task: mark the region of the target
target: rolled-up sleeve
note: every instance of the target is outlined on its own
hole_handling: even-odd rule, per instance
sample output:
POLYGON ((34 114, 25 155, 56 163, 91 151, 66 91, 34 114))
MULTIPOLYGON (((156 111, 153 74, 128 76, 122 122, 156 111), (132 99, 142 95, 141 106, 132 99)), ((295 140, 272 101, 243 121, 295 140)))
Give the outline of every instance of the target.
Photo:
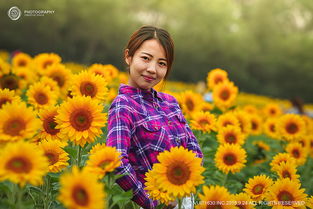
POLYGON ((148 196, 144 190, 142 183, 137 179, 136 174, 133 168, 129 162, 128 153, 131 143, 131 138, 133 126, 132 111, 131 113, 130 105, 121 97, 114 100, 109 110, 108 127, 108 133, 106 143, 107 146, 117 147, 116 148, 121 154, 121 166, 116 169, 116 174, 127 174, 120 178, 116 181, 125 191, 132 190, 133 192, 133 196, 132 200, 142 207, 146 209, 155 208, 156 204, 156 201, 152 201, 148 196))

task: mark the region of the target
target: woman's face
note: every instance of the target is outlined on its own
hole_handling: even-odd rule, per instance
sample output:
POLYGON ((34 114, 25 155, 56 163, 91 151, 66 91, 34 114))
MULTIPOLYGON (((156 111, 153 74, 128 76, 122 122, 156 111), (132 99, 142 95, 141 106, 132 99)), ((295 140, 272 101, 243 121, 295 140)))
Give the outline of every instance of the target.
POLYGON ((142 44, 137 50, 132 57, 128 55, 128 49, 125 50, 125 61, 129 66, 130 72, 130 76, 129 80, 128 85, 138 88, 149 90, 161 81, 165 77, 167 70, 167 64, 166 57, 164 49, 160 43, 156 39, 152 39, 144 42, 142 44))

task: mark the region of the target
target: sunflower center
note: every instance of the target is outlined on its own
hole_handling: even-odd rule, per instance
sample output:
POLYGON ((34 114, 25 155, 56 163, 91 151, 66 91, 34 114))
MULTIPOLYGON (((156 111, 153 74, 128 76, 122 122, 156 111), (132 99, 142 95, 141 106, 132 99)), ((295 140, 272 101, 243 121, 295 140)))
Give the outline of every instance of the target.
POLYGON ((83 131, 89 129, 89 128, 91 125, 92 120, 92 116, 90 112, 87 110, 83 109, 79 109, 71 113, 70 118, 70 122, 73 127, 78 131, 83 131))
POLYGON ((264 187, 264 185, 260 184, 256 184, 258 185, 255 185, 252 189, 253 194, 257 195, 262 194, 264 187))
POLYGON ((276 109, 272 109, 274 108, 270 109, 270 113, 271 115, 275 115, 276 113, 276 109))
POLYGON ((45 131, 51 135, 57 135, 55 134, 59 133, 60 129, 57 129, 55 128, 57 124, 54 119, 54 116, 56 115, 51 115, 53 116, 50 116, 44 119, 43 126, 45 131))
POLYGON ((37 103, 41 105, 44 105, 48 103, 48 98, 46 94, 42 92, 38 92, 38 93, 34 95, 34 97, 37 103))
POLYGON ((26 126, 23 120, 19 119, 12 119, 7 121, 6 121, 3 128, 5 134, 11 135, 12 136, 16 136, 20 135, 20 131, 24 130, 26 126))
POLYGON ((227 133, 225 137, 225 141, 228 143, 233 144, 231 143, 236 143, 236 136, 232 133, 227 133))
POLYGON ((25 60, 21 60, 18 62, 18 66, 22 67, 26 66, 27 62, 25 60))
POLYGON ((223 121, 223 127, 226 127, 228 125, 233 125, 233 123, 229 121, 225 121, 224 123, 223 121))
POLYGON ((288 125, 287 123, 286 130, 289 134, 295 134, 298 130, 298 126, 294 123, 289 123, 288 125))
POLYGON ((252 126, 252 130, 257 130, 258 126, 259 125, 255 122, 253 121, 251 122, 252 126))
POLYGON ((64 78, 62 77, 63 76, 57 73, 55 73, 51 75, 51 78, 57 82, 58 86, 62 88, 64 86, 65 82, 64 78))
POLYGON ((294 199, 291 193, 287 191, 283 191, 285 190, 281 191, 280 192, 277 197, 278 197, 278 200, 281 201, 282 205, 291 205, 291 201, 295 200, 294 199))
POLYGON ((88 194, 86 190, 80 186, 76 186, 73 190, 72 196, 74 200, 78 205, 83 206, 87 206, 89 202, 89 198, 88 194))
POLYGON ((0 84, 2 89, 7 88, 11 90, 19 89, 18 88, 18 78, 16 76, 12 75, 7 75, 3 76, 0 80, 0 84))
POLYGON ((105 160, 104 160, 100 162, 98 166, 103 169, 105 169, 107 165, 109 165, 111 162, 111 160, 107 160, 109 159, 105 160))
POLYGON ((42 66, 43 66, 44 70, 45 69, 49 66, 53 64, 52 60, 48 60, 44 62, 42 66))
POLYGON ((166 174, 168 178, 171 183, 176 185, 180 185, 184 184, 189 180, 191 172, 188 167, 189 166, 185 166, 187 165, 177 163, 177 164, 172 165, 171 164, 167 170, 167 174, 166 174))
POLYGON ((290 178, 291 180, 291 176, 289 172, 290 171, 285 170, 282 172, 282 177, 285 178, 290 178))
POLYGON ((95 96, 97 92, 97 88, 96 87, 93 83, 89 82, 83 82, 80 86, 80 91, 83 95, 88 96, 94 97, 95 96))
POLYGON ((50 164, 51 165, 52 165, 58 162, 59 158, 60 157, 56 154, 52 152, 46 152, 45 155, 48 159, 50 164))
POLYGON ((271 132, 275 132, 275 125, 273 124, 272 123, 269 127, 269 128, 271 132))
POLYGON ((29 173, 31 171, 32 167, 32 166, 31 162, 27 159, 23 157, 15 157, 11 159, 6 163, 6 169, 10 170, 16 173, 29 173))
POLYGON ((185 105, 186 103, 187 108, 189 111, 193 111, 193 110, 195 106, 194 102, 190 99, 189 98, 187 99, 185 105))
POLYGON ((310 142, 310 147, 313 148, 313 141, 310 142))
POLYGON ((217 84, 223 81, 223 78, 220 76, 216 76, 214 79, 214 83, 217 84))
POLYGON ((2 106, 3 105, 8 102, 11 102, 11 100, 7 98, 1 98, 0 101, 0 109, 2 106))
POLYGON ((225 90, 222 90, 220 94, 220 98, 225 101, 229 99, 230 95, 230 93, 228 89, 223 89, 225 90))
POLYGON ((223 160, 225 164, 229 166, 234 165, 237 161, 237 160, 236 156, 232 153, 227 153, 229 154, 224 155, 223 160))
POLYGON ((206 125, 209 125, 209 121, 205 119, 200 119, 199 122, 200 126, 202 126, 202 127, 206 125))
POLYGON ((300 153, 298 149, 293 149, 292 152, 293 157, 298 158, 300 157, 300 153))

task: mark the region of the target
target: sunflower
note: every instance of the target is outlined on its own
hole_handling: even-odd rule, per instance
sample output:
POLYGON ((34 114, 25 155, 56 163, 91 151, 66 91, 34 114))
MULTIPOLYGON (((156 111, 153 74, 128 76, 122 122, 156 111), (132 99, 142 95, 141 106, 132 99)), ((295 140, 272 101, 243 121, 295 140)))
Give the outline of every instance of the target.
POLYGON ((19 53, 12 58, 12 66, 13 68, 18 67, 31 67, 32 61, 32 60, 31 56, 25 53, 19 52, 21 53, 19 53))
POLYGON ((240 209, 253 209, 255 208, 253 204, 250 203, 253 201, 247 193, 242 192, 242 193, 232 195, 232 200, 236 202, 236 205, 235 206, 240 209))
POLYGON ((224 144, 219 146, 215 155, 215 163, 217 168, 223 172, 227 174, 230 172, 234 173, 238 172, 245 166, 246 160, 246 151, 237 144, 224 144))
POLYGON ((251 128, 250 115, 247 113, 243 111, 242 111, 238 110, 240 111, 235 111, 234 114, 239 122, 240 128, 241 128, 241 132, 247 136, 251 132, 251 128))
POLYGON ((109 104, 113 103, 112 102, 118 94, 118 90, 114 88, 110 88, 108 94, 106 102, 109 104))
POLYGON ((269 103, 263 107, 263 112, 265 115, 265 117, 276 117, 281 115, 282 113, 282 111, 278 104, 274 103, 269 103))
POLYGON ((277 171, 277 170, 281 163, 291 162, 289 163, 291 164, 295 164, 296 162, 295 158, 294 158, 288 153, 280 153, 276 154, 273 158, 273 159, 270 164, 271 168, 271 170, 276 171, 277 171))
POLYGON ((70 70, 66 68, 63 64, 53 64, 46 69, 45 76, 52 78, 55 82, 56 81, 59 87, 63 97, 65 97, 67 94, 70 83, 71 78, 72 74, 70 70))
POLYGON ((307 198, 306 205, 308 207, 312 209, 313 209, 313 196, 309 197, 311 198, 307 198))
POLYGON ((199 112, 201 108, 201 105, 204 101, 201 95, 200 95, 189 90, 182 93, 179 99, 179 101, 182 106, 183 111, 187 116, 188 118, 192 118, 192 117, 195 112, 199 112))
POLYGON ((86 163, 86 168, 88 171, 97 175, 99 179, 103 178, 106 174, 106 173, 114 171, 115 169, 121 165, 121 157, 119 152, 117 152, 116 148, 107 146, 102 149, 97 151, 93 154, 90 155, 89 159, 86 163))
POLYGON ((58 96, 60 93, 60 89, 57 82, 51 78, 46 76, 42 76, 40 79, 40 84, 41 82, 44 86, 48 86, 51 90, 52 91, 56 93, 58 96))
POLYGON ((251 129, 250 133, 253 135, 260 135, 262 132, 262 122, 263 122, 261 117, 259 115, 255 114, 250 114, 251 129))
POLYGON ((234 105, 238 92, 238 88, 235 86, 233 82, 225 81, 216 85, 213 90, 213 102, 220 110, 225 111, 229 108, 234 105))
POLYGON ((23 88, 23 82, 21 82, 21 78, 14 74, 5 74, 1 77, 0 78, 0 88, 3 89, 7 88, 7 89, 11 90, 15 90, 16 92, 16 94, 18 94, 20 93, 22 88, 23 88))
POLYGON ((309 135, 306 135, 302 137, 295 141, 298 142, 299 142, 306 151, 307 152, 311 151, 310 150, 310 137, 313 137, 309 135))
POLYGON ((118 78, 119 82, 119 83, 123 84, 127 84, 128 82, 128 74, 127 74, 124 72, 119 72, 118 78))
POLYGON ((196 130, 200 130, 206 133, 210 133, 212 131, 216 131, 216 120, 215 115, 208 112, 196 112, 193 116, 193 120, 191 120, 191 127, 196 130))
POLYGON ((278 174, 279 178, 288 178, 292 180, 293 181, 299 181, 300 176, 295 173, 297 172, 296 165, 290 162, 283 162, 278 166, 276 168, 276 173, 278 174))
POLYGON ((65 168, 70 164, 67 162, 69 159, 69 154, 63 150, 58 141, 52 140, 44 141, 46 140, 44 140, 39 143, 39 146, 43 151, 46 157, 48 158, 49 162, 49 172, 53 172, 55 173, 59 172, 64 168, 65 168))
POLYGON ((15 97, 15 92, 13 91, 8 90, 10 89, 0 89, 0 110, 4 104, 9 103, 16 102, 20 102, 20 97, 16 96, 15 97))
POLYGON ((215 68, 217 69, 214 69, 209 72, 208 71, 207 80, 208 89, 212 89, 218 84, 225 81, 228 81, 228 75, 226 71, 219 68, 215 68))
POLYGON ((307 138, 308 136, 309 149, 309 153, 312 158, 313 158, 313 135, 308 135, 307 138))
POLYGON ((304 193, 304 189, 300 189, 301 185, 298 181, 293 181, 288 178, 283 178, 285 179, 280 179, 275 182, 269 189, 269 191, 266 196, 266 198, 270 207, 271 205, 273 209, 280 209, 285 208, 283 209, 301 208, 305 208, 304 206, 307 194, 304 193))
POLYGON ((195 191, 195 187, 203 183, 204 183, 203 178, 204 178, 201 174, 205 169, 201 165, 201 159, 196 157, 196 154, 182 147, 172 147, 169 151, 165 151, 159 154, 157 158, 160 163, 153 164, 153 170, 155 170, 155 176, 161 189, 167 192, 175 197, 181 198, 186 196, 195 191))
POLYGON ((48 86, 44 86, 44 84, 39 82, 35 83, 36 84, 31 85, 26 94, 28 98, 28 103, 33 105, 35 108, 39 109, 44 107, 51 106, 55 105, 57 101, 57 94, 52 91, 48 86))
POLYGON ((106 144, 103 144, 99 143, 95 145, 94 145, 89 152, 89 154, 94 154, 98 151, 103 150, 106 146, 106 144))
POLYGON ((281 136, 287 140, 293 140, 298 139, 304 135, 305 133, 305 124, 301 117, 295 114, 285 114, 278 120, 277 129, 281 136))
POLYGON ((42 53, 35 56, 33 62, 34 60, 34 66, 37 72, 42 75, 46 73, 48 67, 54 64, 62 63, 61 62, 61 58, 59 55, 52 53, 42 53))
POLYGON ((108 64, 109 65, 96 64, 92 64, 88 69, 89 72, 94 73, 98 75, 100 75, 105 78, 108 83, 110 83, 113 79, 117 78, 117 77, 119 73, 118 69, 112 65, 108 64))
POLYGON ((0 78, 2 75, 9 74, 10 72, 10 68, 11 68, 10 64, 6 62, 2 59, 0 57, 0 78))
POLYGON ((278 119, 274 117, 272 118, 270 118, 266 119, 264 124, 263 125, 263 129, 266 135, 274 139, 279 139, 279 136, 277 130, 277 123, 278 119))
POLYGON ((269 187, 273 184, 273 180, 267 176, 265 175, 257 175, 259 176, 254 176, 254 177, 249 179, 248 181, 249 182, 245 184, 245 188, 243 190, 254 200, 262 200, 264 199, 269 187))
POLYGON ((83 96, 89 96, 94 99, 96 99, 100 101, 105 101, 107 97, 108 93, 107 83, 105 79, 101 76, 100 75, 96 75, 87 71, 82 71, 82 72, 72 77, 71 88, 71 94, 74 96, 78 96, 76 95, 83 96))
POLYGON ((102 113, 103 107, 90 97, 78 96, 67 100, 67 102, 62 103, 58 111, 58 114, 55 119, 58 125, 54 128, 61 129, 61 134, 68 138, 76 144, 84 146, 86 142, 93 142, 98 135, 99 137, 102 132, 101 127, 105 126, 107 114, 106 113, 102 113))
POLYGON ((156 179, 154 170, 150 170, 144 175, 146 176, 145 179, 146 180, 145 185, 146 186, 145 189, 149 195, 149 197, 153 199, 153 200, 157 200, 166 205, 170 202, 175 200, 173 196, 168 193, 168 192, 160 190, 159 185, 157 182, 157 179, 156 179))
POLYGON ((25 139, 28 139, 34 136, 40 127, 40 120, 36 118, 36 113, 31 109, 33 108, 28 108, 24 102, 13 102, 8 104, 3 105, 0 111, 0 140, 5 141, 13 141, 25 139))
POLYGON ((39 185, 43 183, 42 179, 44 175, 48 172, 48 163, 47 159, 42 151, 43 150, 38 149, 37 145, 22 141, 19 141, 15 143, 11 143, 7 144, 1 152, 0 157, 1 155, 0 168, 0 180, 8 180, 18 184, 23 187, 27 183, 34 185, 39 185))
POLYGON ((201 111, 205 112, 209 112, 209 111, 213 110, 213 105, 212 104, 207 102, 203 102, 201 106, 201 111))
POLYGON ((217 137, 218 141, 222 144, 226 143, 231 144, 237 144, 241 145, 244 144, 244 137, 242 133, 241 132, 240 128, 235 126, 226 126, 228 127, 224 127, 218 130, 218 134, 217 137))
POLYGON ((20 78, 21 86, 22 88, 26 87, 30 84, 35 82, 37 80, 37 76, 30 68, 26 67, 16 67, 12 69, 12 72, 20 78))
POLYGON ((287 152, 294 158, 295 158, 297 166, 298 165, 303 165, 306 161, 307 156, 308 154, 306 149, 302 147, 302 145, 300 143, 296 142, 292 142, 287 145, 285 149, 286 149, 286 153, 287 152))
POLYGON ((265 143, 266 142, 259 140, 255 140, 257 141, 253 141, 253 144, 257 146, 258 148, 262 150, 269 151, 270 150, 270 146, 265 143))
POLYGON ((224 204, 227 202, 231 200, 232 196, 229 192, 225 187, 216 185, 213 185, 209 187, 205 186, 202 187, 203 194, 199 194, 200 201, 198 205, 196 205, 195 209, 205 209, 209 208, 216 209, 236 209, 235 205, 229 204, 224 204))
POLYGON ((217 128, 218 130, 225 127, 230 126, 228 125, 233 126, 240 127, 240 124, 238 118, 237 120, 236 114, 235 116, 232 112, 228 112, 223 114, 222 114, 218 117, 217 122, 217 128))
POLYGON ((64 63, 65 67, 71 70, 72 73, 76 74, 82 71, 87 69, 87 66, 73 62, 68 62, 64 63))
POLYGON ((259 114, 259 110, 253 105, 245 105, 243 108, 244 111, 250 114, 259 114))
POLYGON ((56 117, 58 113, 57 112, 58 107, 56 106, 51 106, 49 107, 43 108, 39 113, 39 117, 42 122, 42 129, 40 133, 39 134, 40 139, 51 140, 57 140, 64 143, 67 139, 68 138, 61 138, 62 136, 59 129, 56 128, 57 124, 55 118, 56 117))
POLYGON ((80 170, 76 166, 72 168, 72 172, 61 175, 60 180, 60 193, 58 197, 58 200, 63 203, 66 208, 73 209, 103 209, 105 204, 105 200, 104 185, 98 182, 96 176, 90 173, 86 169, 80 170))

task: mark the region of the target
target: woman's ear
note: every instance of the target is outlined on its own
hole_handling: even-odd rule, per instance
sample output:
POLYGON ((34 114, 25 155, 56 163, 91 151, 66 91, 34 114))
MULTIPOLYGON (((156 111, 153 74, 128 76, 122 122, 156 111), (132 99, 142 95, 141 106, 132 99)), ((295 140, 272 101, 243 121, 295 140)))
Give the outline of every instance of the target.
POLYGON ((128 65, 130 65, 131 59, 131 57, 129 55, 129 49, 125 49, 124 53, 124 57, 125 61, 127 64, 128 65))

